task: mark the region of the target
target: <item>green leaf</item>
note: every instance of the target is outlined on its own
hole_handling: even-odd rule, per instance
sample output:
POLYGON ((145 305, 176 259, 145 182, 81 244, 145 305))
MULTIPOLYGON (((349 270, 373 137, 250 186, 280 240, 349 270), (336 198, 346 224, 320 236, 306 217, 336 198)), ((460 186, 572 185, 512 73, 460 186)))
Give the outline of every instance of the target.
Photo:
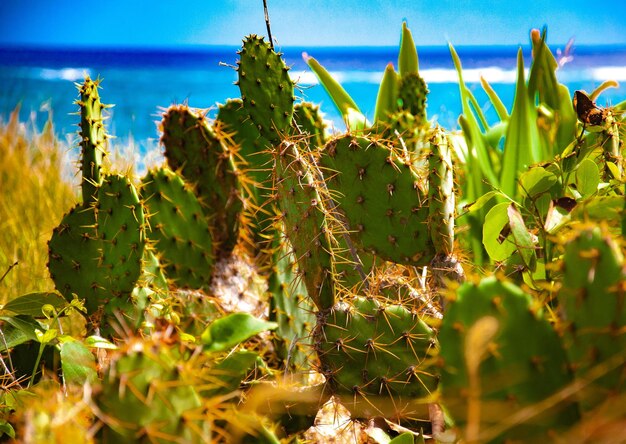
POLYGON ((0 437, 4 436, 2 435, 7 435, 10 439, 15 439, 15 431, 11 424, 5 420, 1 419, 3 420, 0 420, 0 437))
POLYGON ((401 77, 411 73, 417 73, 419 68, 418 65, 418 56, 415 44, 411 32, 408 28, 406 22, 402 22, 402 30, 399 54, 398 59, 398 64, 399 72, 401 77))
POLYGON ((480 81, 484 91, 485 91, 489 98, 500 120, 504 121, 508 120, 509 116, 508 111, 503 103, 495 91, 484 77, 480 76, 480 81))
POLYGON ((92 383, 96 381, 98 377, 96 369, 96 362, 95 357, 85 345, 78 341, 69 341, 61 344, 61 349, 60 354, 64 381, 66 385, 82 385, 86 383, 92 383))
POLYGON ((2 335, 0 335, 0 352, 5 351, 21 344, 31 341, 37 341, 36 329, 41 329, 41 325, 37 321, 30 317, 24 316, 0 316, 0 320, 9 325, 2 325, 1 328, 2 335))
POLYGON ((536 113, 529 102, 524 76, 524 63, 521 47, 518 52, 518 63, 517 84, 513 109, 510 119, 505 142, 500 180, 501 190, 509 196, 515 196, 518 175, 531 164, 541 161, 541 149, 536 122, 536 113))
POLYGON ((99 336, 93 335, 88 337, 84 340, 84 344, 88 347, 94 348, 107 349, 114 350, 119 348, 114 344, 108 340, 99 336))
POLYGON ((527 270, 534 271, 536 268, 536 259, 535 245, 531 234, 526 227, 522 217, 515 204, 511 203, 507 209, 509 224, 513 238, 525 266, 527 270))
POLYGON ((384 122, 388 121, 388 116, 397 110, 398 86, 397 74, 394 69, 393 64, 389 63, 386 68, 382 78, 378 93, 376 104, 374 122, 384 122))
POLYGON ((542 167, 533 167, 521 174, 519 180, 520 186, 524 194, 531 198, 532 198, 549 190, 558 180, 555 174, 546 170, 542 167))
POLYGON ((508 210, 510 202, 504 202, 496 205, 487 213, 483 227, 483 244, 491 259, 495 261, 502 261, 508 258, 517 248, 512 235, 504 229, 509 226, 508 210))
POLYGON ((414 444, 414 437, 412 433, 407 432, 399 435, 391 440, 388 444, 414 444))
POLYGON ((314 58, 303 52, 303 58, 307 64, 315 74, 320 82, 331 98, 336 107, 351 130, 356 130, 363 129, 369 126, 367 120, 349 94, 345 90, 319 62, 314 58))
POLYGON ((36 317, 43 317, 42 307, 45 305, 51 305, 57 310, 61 309, 66 305, 66 301, 60 294, 53 292, 37 292, 24 295, 12 300, 2 307, 2 311, 9 311, 17 315, 26 315, 36 317))
POLYGON ((218 319, 211 323, 201 335, 201 340, 204 345, 204 351, 214 352, 225 351, 259 333, 269 330, 273 330, 278 327, 278 323, 261 320, 247 313, 234 313, 218 319))
POLYGON ((471 203, 464 206, 464 210, 468 212, 475 212, 483 208, 489 201, 495 197, 500 196, 505 197, 501 192, 493 190, 488 192, 484 194, 475 201, 471 203))
POLYGON ((600 173, 597 164, 592 160, 588 158, 584 158, 580 163, 576 171, 576 185, 578 190, 583 197, 587 197, 593 194, 597 191, 600 180, 600 173))

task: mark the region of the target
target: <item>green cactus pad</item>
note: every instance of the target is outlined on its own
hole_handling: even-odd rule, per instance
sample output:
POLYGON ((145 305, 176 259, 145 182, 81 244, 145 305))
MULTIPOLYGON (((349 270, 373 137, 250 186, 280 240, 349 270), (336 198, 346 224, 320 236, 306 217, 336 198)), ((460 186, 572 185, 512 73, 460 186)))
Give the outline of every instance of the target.
POLYGON ((191 427, 192 418, 198 418, 202 401, 193 385, 197 383, 188 371, 181 373, 184 359, 176 347, 155 341, 134 340, 127 350, 115 356, 102 382, 101 388, 96 397, 98 408, 104 415, 104 426, 101 431, 101 442, 131 443, 142 442, 201 442, 208 437, 209 433, 203 434, 199 424, 191 427))
MULTIPOLYGON (((463 427, 469 423, 483 431, 491 426, 508 425, 503 430, 506 438, 528 442, 540 442, 540 437, 574 423, 578 417, 577 406, 566 401, 555 407, 544 409, 520 423, 510 419, 522 409, 529 408, 555 394, 572 382, 572 376, 568 369, 567 357, 559 337, 548 321, 542 318, 534 306, 531 297, 514 285, 490 276, 477 283, 467 283, 458 288, 453 299, 447 308, 439 334, 440 348, 442 402, 449 409, 457 424, 463 427)), ((469 438, 482 442, 501 441, 501 436, 497 434, 469 438)))
POLYGON ((165 168, 149 171, 142 181, 142 192, 149 215, 150 229, 147 233, 148 237, 154 244, 154 248, 160 252, 160 258, 164 265, 166 274, 178 287, 196 289, 206 287, 210 282, 214 264, 212 235, 207 221, 204 217, 201 205, 193 192, 177 174, 165 168))
POLYGON ((294 106, 294 123, 298 129, 294 134, 301 134, 308 138, 309 144, 313 147, 321 147, 325 144, 326 138, 325 132, 326 128, 318 107, 309 102, 300 102, 294 106))
POLYGON ((325 375, 328 389, 343 397, 343 404, 357 416, 383 416, 389 418, 423 418, 437 386, 438 379, 431 366, 430 356, 436 346, 434 331, 416 315, 402 306, 382 304, 373 298, 356 297, 349 301, 338 302, 332 309, 320 314, 314 334, 315 347, 321 362, 321 372, 325 375))
POLYGON ((301 276, 307 288, 307 292, 319 310, 331 307, 334 302, 333 246, 326 220, 327 211, 323 205, 326 200, 320 192, 319 183, 316 179, 309 160, 302 156, 296 144, 286 140, 275 152, 275 168, 274 189, 286 236, 290 242, 299 267, 301 276))
POLYGON ((202 113, 193 111, 184 105, 170 107, 164 115, 162 123, 163 134, 161 140, 165 148, 165 155, 171 169, 180 172, 186 181, 194 185, 196 195, 200 198, 205 214, 215 227, 216 239, 220 254, 228 254, 237 242, 239 215, 242 207, 240 185, 238 174, 232 157, 237 153, 230 153, 209 126, 206 118, 202 113))
POLYGON ((567 329, 565 337, 568 353, 576 375, 583 380, 590 378, 593 371, 606 366, 609 371, 605 372, 580 394, 582 408, 588 409, 603 401, 612 393, 623 392, 625 388, 624 369, 624 351, 626 347, 626 269, 623 255, 607 230, 597 226, 586 226, 576 231, 574 237, 565 245, 563 285, 558 297, 563 307, 567 329))
POLYGON ((427 196, 424 180, 419 177, 410 161, 401 159, 392 148, 367 138, 347 135, 330 141, 321 153, 320 164, 324 171, 331 194, 339 204, 339 208, 347 219, 352 237, 360 247, 386 260, 413 265, 425 265, 431 260, 435 252, 429 236, 427 196))
POLYGON ((400 108, 410 112, 416 119, 419 123, 423 123, 427 121, 426 107, 426 103, 428 91, 425 81, 421 78, 417 72, 411 72, 402 76, 399 83, 399 89, 398 93, 400 101, 400 108))
POLYGON ((49 269, 57 288, 69 301, 74 293, 85 300, 88 313, 95 313, 112 299, 128 298, 141 272, 141 261, 145 243, 143 229, 144 218, 143 210, 135 190, 128 178, 120 176, 108 176, 99 187, 96 196, 97 205, 79 205, 66 214, 60 224, 54 231, 49 243, 49 269))
POLYGON ((293 115, 294 97, 294 85, 288 74, 288 69, 280 55, 274 52, 269 43, 265 42, 262 37, 251 35, 244 40, 242 48, 239 52, 240 58, 238 62, 238 82, 244 106, 261 134, 265 138, 273 145, 278 145, 290 127, 293 115))
POLYGON ((315 319, 313 306, 308 298, 306 287, 300 278, 290 244, 282 236, 280 229, 275 236, 272 269, 268 278, 268 291, 270 295, 270 320, 277 323, 278 327, 275 331, 278 354, 290 371, 301 371, 308 368, 310 348, 310 335, 315 319))
POLYGON ((106 142, 107 136, 105 132, 104 121, 102 112, 107 106, 101 103, 100 98, 98 93, 99 81, 93 81, 87 76, 83 84, 78 86, 80 94, 80 100, 76 102, 80 108, 80 112, 81 120, 80 124, 81 148, 81 156, 82 178, 81 182, 83 202, 93 202, 98 185, 101 183, 101 170, 103 157, 106 155, 106 142))
POLYGON ((431 151, 428 158, 429 170, 429 225, 431 229, 431 239, 437 253, 443 255, 449 255, 453 252, 454 242, 455 201, 452 159, 450 148, 445 133, 441 128, 437 127, 430 139, 431 151))

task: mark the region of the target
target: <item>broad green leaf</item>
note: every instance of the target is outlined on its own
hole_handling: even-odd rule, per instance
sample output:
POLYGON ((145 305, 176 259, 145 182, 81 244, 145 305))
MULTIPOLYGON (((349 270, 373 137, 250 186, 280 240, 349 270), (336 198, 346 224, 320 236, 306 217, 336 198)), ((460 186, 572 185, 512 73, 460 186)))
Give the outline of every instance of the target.
POLYGON ((402 22, 402 30, 399 54, 398 59, 398 64, 399 72, 401 77, 411 73, 417 73, 419 68, 418 56, 416 48, 411 32, 408 28, 406 22, 402 22))
POLYGON ((407 432, 399 435, 392 439, 388 444, 414 444, 414 437, 412 433, 407 432))
POLYGON ((214 321, 205 329, 201 336, 201 340, 204 345, 204 351, 214 352, 225 351, 257 334, 264 331, 273 330, 278 327, 278 323, 261 320, 247 313, 233 313, 214 321))
POLYGON ((585 220, 587 217, 592 219, 618 222, 624 218, 625 201, 624 196, 594 196, 579 203, 572 212, 572 218, 578 220, 585 220))
POLYGON ((85 345, 78 341, 69 341, 61 344, 60 354, 63 374, 63 379, 66 385, 82 385, 86 383, 92 383, 96 381, 98 377, 96 369, 96 364, 95 357, 85 345))
POLYGON ((600 181, 600 173, 597 164, 592 160, 588 158, 584 158, 580 163, 576 171, 576 183, 577 189, 583 197, 588 197, 596 192, 600 181))
POLYGON ((484 91, 485 91, 489 98, 500 120, 504 121, 508 120, 509 116, 508 111, 503 103, 495 91, 484 77, 480 76, 480 81, 484 91))
POLYGON ((344 119, 352 130, 365 129, 368 125, 367 120, 351 97, 339 83, 315 58, 309 56, 303 52, 303 59, 315 74, 320 82, 331 98, 336 107, 344 119))
POLYGON ((532 167, 520 175, 519 182, 523 194, 531 198, 536 196, 549 190, 558 180, 556 176, 542 167, 532 167))
POLYGON ((398 77, 392 63, 389 63, 386 68, 382 78, 378 93, 376 104, 374 122, 387 122, 389 115, 397 110, 398 88, 398 77))
POLYGON ((507 209, 510 229, 514 240, 518 250, 526 268, 531 271, 534 271, 536 267, 536 258, 535 245, 531 234, 526 227, 522 217, 515 204, 511 203, 507 209))
POLYGON ((37 337, 36 330, 41 329, 41 325, 37 321, 30 317, 24 316, 0 316, 0 321, 6 325, 0 324, 0 329, 2 333, 0 336, 0 352, 2 352, 29 341, 37 341, 37 337))
POLYGON ((511 234, 505 230, 509 224, 508 209, 510 202, 504 202, 496 205, 487 213, 483 227, 483 244, 491 259, 495 261, 502 261, 508 258, 517 248, 511 234))
POLYGON ((539 162, 541 158, 541 147, 539 141, 539 136, 536 124, 536 113, 529 102, 524 76, 524 63, 521 47, 518 52, 518 65, 517 84, 513 108, 511 115, 505 142, 500 180, 500 189, 509 196, 515 196, 518 175, 530 165, 539 162))
POLYGON ((36 317, 43 317, 42 307, 45 305, 52 305, 56 310, 60 310, 66 305, 66 301, 60 294, 53 292, 37 292, 24 295, 12 300, 2 307, 2 311, 9 311, 17 315, 26 315, 36 317))

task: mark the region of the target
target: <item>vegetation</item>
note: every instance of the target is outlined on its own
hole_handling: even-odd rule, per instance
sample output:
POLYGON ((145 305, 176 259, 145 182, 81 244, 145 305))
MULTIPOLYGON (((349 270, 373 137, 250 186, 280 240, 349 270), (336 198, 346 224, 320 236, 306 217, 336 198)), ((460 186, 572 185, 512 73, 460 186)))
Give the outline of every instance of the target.
MULTIPOLYGON (((0 433, 24 443, 70 436, 77 442, 291 442, 324 440, 314 420, 323 407, 342 405, 364 434, 381 442, 616 442, 625 439, 626 281, 624 140, 621 107, 600 108, 593 102, 602 91, 570 93, 556 78, 556 63, 542 35, 532 32, 533 61, 527 81, 520 52, 515 103, 509 111, 485 81, 483 85, 501 120, 490 127, 462 79, 461 60, 450 50, 458 70, 463 113, 458 134, 446 131, 427 120, 427 87, 419 74, 418 55, 409 29, 403 24, 397 71, 388 65, 379 89, 374 122, 368 122, 352 98, 312 56, 306 59, 346 121, 347 132, 329 135, 315 105, 297 100, 287 66, 271 44, 252 34, 244 39, 237 70, 241 96, 222 105, 214 122, 203 111, 175 105, 164 112, 161 127, 165 162, 141 178, 113 172, 107 161, 106 106, 99 101, 98 82, 87 78, 80 87, 80 197, 77 203, 59 173, 59 153, 39 144, 50 132, 33 136, 34 149, 21 148, 21 161, 44 165, 48 189, 67 190, 67 201, 57 191, 41 206, 15 161, 1 169, 3 195, 13 185, 22 189, 20 208, 30 212, 37 206, 39 228, 34 237, 21 232, 1 245, 5 252, 32 243, 33 259, 43 250, 52 281, 29 285, 28 281, 45 273, 45 261, 32 260, 32 273, 18 276, 14 267, 3 279, 15 289, 0 312, 3 382, 0 433), (243 290, 228 282, 232 270, 249 281, 243 290), (242 309, 247 292, 265 309, 242 309), (47 231, 47 249, 37 243, 47 231)), ((26 145, 14 118, 5 129, 9 154, 26 145)), ((22 217, 3 209, 7 226, 22 226, 22 217)))

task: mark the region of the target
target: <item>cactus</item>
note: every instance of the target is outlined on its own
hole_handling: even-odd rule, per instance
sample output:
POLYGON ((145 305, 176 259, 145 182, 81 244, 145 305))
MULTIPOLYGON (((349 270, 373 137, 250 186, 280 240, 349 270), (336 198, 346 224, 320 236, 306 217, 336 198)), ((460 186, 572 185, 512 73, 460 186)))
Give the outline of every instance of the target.
POLYGON ((529 295, 516 286, 494 276, 475 283, 468 282, 457 289, 446 311, 439 334, 441 371, 441 392, 443 401, 458 425, 465 426, 467 442, 482 442, 501 441, 505 435, 507 439, 536 440, 554 430, 563 429, 579 418, 576 404, 564 402, 552 408, 532 409, 535 405, 556 394, 573 381, 572 375, 568 368, 567 356, 559 337, 548 321, 544 319, 529 295), (529 411, 536 414, 523 415, 529 411))
POLYGON ((294 106, 294 126, 297 130, 293 129, 295 134, 302 134, 308 137, 309 145, 315 147, 323 147, 326 141, 326 127, 322 119, 319 108, 309 102, 300 102, 294 106))
POLYGON ((328 180, 328 186, 340 209, 347 219, 351 235, 362 249, 370 251, 381 258, 399 263, 418 265, 425 265, 431 260, 435 252, 429 234, 427 196, 424 180, 419 176, 410 159, 400 157, 392 148, 367 138, 347 135, 331 140, 325 147, 320 158, 320 164, 328 180))
POLYGON ((400 105, 400 109, 408 111, 411 115, 415 117, 417 123, 421 125, 427 122, 426 105, 428 91, 426 83, 416 71, 402 76, 400 79, 398 87, 398 94, 400 105))
POLYGON ((315 176, 314 167, 307 158, 303 156, 295 143, 286 140, 275 152, 275 171, 274 186, 277 205, 281 210, 280 217, 284 224, 286 237, 290 242, 309 295, 319 310, 332 307, 334 303, 335 292, 333 251, 335 246, 335 240, 331 236, 327 219, 328 209, 324 206, 330 199, 319 192, 323 190, 315 176))
POLYGON ((623 350, 626 349, 626 309, 625 298, 626 268, 623 256, 607 229, 597 226, 583 226, 575 230, 570 240, 566 243, 563 259, 563 285, 557 296, 562 305, 566 331, 565 335, 566 347, 576 376, 582 380, 590 380, 590 384, 580 395, 582 406, 586 411, 613 394, 623 392, 624 388, 623 366, 624 360, 623 350), (606 371, 595 379, 591 379, 593 372, 607 366, 606 371))
POLYGON ((77 85, 80 93, 80 99, 77 103, 80 108, 81 121, 80 126, 81 166, 82 176, 81 183, 83 202, 93 202, 98 186, 102 180, 102 161, 107 152, 105 146, 107 138, 104 126, 104 118, 101 111, 108 106, 101 103, 98 92, 99 80, 93 81, 87 76, 82 85, 77 85))
POLYGON ((233 159, 236 154, 229 151, 208 124, 206 117, 201 113, 193 111, 185 106, 172 106, 165 113, 161 124, 163 132, 161 141, 165 147, 165 155, 171 169, 180 172, 187 182, 193 184, 195 192, 203 205, 204 212, 214 227, 217 256, 228 254, 236 244, 238 236, 239 218, 242 204, 240 183, 233 159))
POLYGON ((181 177, 165 168, 149 171, 142 181, 142 191, 151 227, 146 236, 154 243, 155 249, 161 253, 160 257, 165 267, 166 274, 178 287, 195 289, 208 286, 211 279, 214 262, 211 231, 208 222, 204 217, 202 206, 189 186, 185 184, 181 177))
POLYGON ((287 372, 307 369, 309 363, 307 346, 309 346, 312 327, 315 321, 314 313, 303 281, 299 278, 294 256, 287 240, 282 237, 283 229, 276 231, 272 268, 268 278, 268 291, 270 295, 270 320, 277 323, 279 328, 275 331, 277 351, 279 356, 283 361, 287 372))
POLYGON ((86 306, 89 314, 95 313, 112 299, 124 299, 130 295, 141 272, 141 261, 145 244, 144 233, 144 213, 136 191, 128 179, 122 176, 113 175, 106 177, 94 195, 97 205, 78 205, 63 217, 61 223, 54 231, 49 243, 49 270, 57 288, 69 301, 74 294, 86 299, 86 306))
POLYGON ((331 393, 342 396, 345 404, 355 415, 368 417, 381 415, 390 418, 423 418, 437 386, 437 376, 432 370, 430 357, 436 346, 435 333, 420 317, 403 306, 383 303, 372 297, 354 297, 337 303, 332 309, 320 313, 314 333, 315 348, 321 363, 321 371, 326 378, 326 384, 331 393))
POLYGON ((287 67, 279 54, 275 53, 269 44, 261 37, 250 35, 244 40, 242 49, 238 52, 240 56, 237 69, 239 86, 244 107, 257 127, 261 135, 273 146, 278 145, 291 126, 294 99, 293 92, 293 83, 289 76, 287 67))

